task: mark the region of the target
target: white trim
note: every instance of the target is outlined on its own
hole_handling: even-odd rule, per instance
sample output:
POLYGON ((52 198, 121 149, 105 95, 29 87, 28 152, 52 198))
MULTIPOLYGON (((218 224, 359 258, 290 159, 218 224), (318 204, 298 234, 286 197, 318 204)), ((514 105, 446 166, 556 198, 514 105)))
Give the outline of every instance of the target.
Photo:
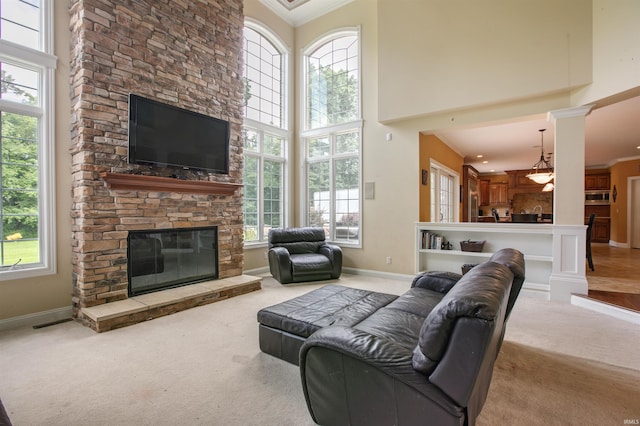
POLYGON ((0 269, 0 275, 4 280, 29 278, 37 276, 51 275, 57 272, 56 240, 55 169, 55 70, 57 63, 57 57, 48 53, 53 51, 53 12, 51 0, 43 0, 41 14, 41 44, 44 51, 29 48, 4 40, 0 40, 0 58, 8 58, 19 66, 31 68, 39 73, 39 106, 33 106, 0 100, 0 108, 5 111, 37 117, 39 121, 38 170, 39 240, 40 262, 0 269))
POLYGON ((633 194, 632 190, 633 182, 637 180, 640 184, 640 176, 628 176, 627 179, 627 225, 626 223, 627 233, 626 239, 627 241, 626 246, 630 248, 632 241, 631 242, 632 236, 632 220, 633 222, 632 209, 633 205, 632 203, 633 199, 632 198, 633 194))
POLYGON ((364 269, 355 268, 343 267, 341 272, 356 275, 360 275, 397 280, 408 280, 409 285, 416 275, 411 275, 395 273, 364 269))
MULTIPOLYGON (((356 35, 358 42, 358 116, 361 121, 362 117, 362 54, 361 31, 361 26, 357 26, 336 28, 327 33, 321 35, 300 50, 300 69, 302 74, 300 79, 302 90, 300 90, 299 109, 300 114, 298 124, 301 133, 316 129, 309 129, 307 119, 307 105, 306 98, 308 82, 307 80, 308 72, 308 56, 323 45, 337 38, 356 35)), ((321 127, 326 130, 329 126, 321 127)))
POLYGON ((553 123, 559 119, 577 117, 583 117, 589 115, 595 104, 588 105, 549 111, 547 115, 547 120, 553 123))
POLYGON ((10 318, 6 319, 0 320, 0 331, 5 331, 23 327, 30 327, 35 325, 39 325, 72 318, 72 307, 68 307, 58 308, 10 318))
MULTIPOLYGON (((261 237, 264 227, 263 172, 265 159, 279 162, 283 165, 281 202, 282 202, 282 227, 290 226, 293 208, 292 202, 293 198, 292 189, 294 185, 291 180, 293 175, 291 156, 293 148, 293 134, 290 123, 292 123, 291 114, 290 96, 292 83, 291 78, 291 50, 278 35, 266 25, 255 18, 245 17, 244 26, 251 29, 271 43, 281 56, 281 110, 282 128, 244 117, 242 125, 244 129, 250 128, 258 133, 258 152, 245 151, 243 155, 257 158, 259 163, 258 178, 258 241, 245 241, 245 246, 249 248, 257 247, 266 244, 266 235, 261 237), (264 133, 272 134, 283 139, 282 156, 275 156, 264 153, 264 133)), ((243 57, 246 55, 243 42, 243 57)))
POLYGON ((243 271, 243 274, 257 276, 259 276, 263 274, 269 274, 269 276, 271 276, 269 266, 263 266, 265 267, 261 267, 243 271))
POLYGON ((571 304, 580 307, 607 315, 636 324, 640 325, 640 314, 627 309, 620 308, 610 304, 579 295, 571 295, 571 304))
MULTIPOLYGON (((457 223, 460 219, 460 186, 461 178, 458 172, 455 171, 441 163, 431 158, 429 166, 429 174, 431 174, 435 166, 435 170, 442 170, 454 177, 453 187, 454 185, 453 191, 452 204, 453 210, 452 215, 453 221, 448 223, 457 223)), ((430 192, 431 190, 431 186, 435 184, 434 180, 430 178, 430 192)), ((439 191, 439 179, 437 179, 437 188, 439 191)), ((430 211, 431 218, 434 218, 434 213, 430 211)), ((434 202, 430 199, 430 203, 434 202)), ((440 224, 444 222, 436 222, 440 224)))
POLYGON ((613 247, 624 248, 630 248, 630 244, 629 242, 625 243, 621 243, 610 239, 608 244, 613 247))
POLYGON ((43 66, 55 69, 57 65, 57 57, 46 52, 19 45, 9 41, 0 39, 0 54, 5 57, 14 59, 24 63, 28 63, 39 67, 43 66))
POLYGON ((335 178, 334 163, 336 159, 345 158, 357 158, 352 154, 336 154, 334 149, 335 145, 335 135, 340 133, 357 129, 359 137, 359 146, 357 155, 358 165, 359 234, 356 242, 335 239, 335 217, 330 221, 331 233, 328 240, 340 246, 352 248, 361 248, 363 243, 363 234, 362 230, 363 216, 363 149, 364 121, 362 117, 362 48, 361 25, 336 28, 317 37, 299 51, 300 62, 299 67, 301 74, 299 79, 301 88, 299 97, 300 113, 298 118, 299 158, 299 175, 305 184, 299 186, 299 206, 301 222, 306 225, 309 219, 308 210, 309 203, 308 176, 308 165, 317 161, 329 161, 330 193, 331 191, 330 210, 335 214, 335 178), (333 40, 343 37, 355 37, 357 41, 358 92, 357 119, 349 122, 308 129, 307 93, 308 83, 308 68, 309 56, 318 49, 333 40), (308 139, 325 135, 331 138, 331 151, 328 157, 309 159, 307 155, 308 139))
POLYGON ((293 27, 298 27, 337 9, 353 1, 354 0, 325 0, 317 2, 315 1, 294 1, 291 8, 285 6, 282 0, 258 0, 262 3, 293 27))

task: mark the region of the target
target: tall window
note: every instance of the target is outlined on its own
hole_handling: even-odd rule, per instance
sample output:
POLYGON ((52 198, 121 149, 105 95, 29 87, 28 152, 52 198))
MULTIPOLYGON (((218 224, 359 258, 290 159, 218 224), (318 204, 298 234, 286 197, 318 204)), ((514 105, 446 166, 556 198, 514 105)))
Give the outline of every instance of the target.
POLYGON ((450 169, 438 163, 431 161, 431 178, 430 195, 431 203, 430 208, 431 222, 456 222, 459 214, 459 175, 450 169))
POLYGON ((53 273, 55 266, 53 245, 54 241, 52 143, 53 74, 56 60, 52 55, 51 0, 3 0, 0 4, 0 63, 1 81, 0 104, 0 225, 0 276, 6 279, 53 273))
POLYGON ((244 137, 244 166, 243 171, 244 193, 243 205, 244 221, 244 238, 246 243, 257 243, 266 241, 269 229, 283 227, 285 223, 286 209, 285 197, 287 152, 289 135, 286 117, 285 99, 286 75, 285 71, 286 57, 285 50, 267 30, 251 22, 247 22, 244 29, 245 74, 244 79, 245 84, 244 97, 245 104, 244 137))
POLYGON ((303 130, 301 136, 305 144, 306 184, 305 203, 306 221, 309 226, 319 226, 324 228, 328 239, 338 242, 360 244, 361 178, 361 129, 359 51, 359 32, 354 30, 346 30, 331 34, 308 48, 304 53, 305 91, 303 130))

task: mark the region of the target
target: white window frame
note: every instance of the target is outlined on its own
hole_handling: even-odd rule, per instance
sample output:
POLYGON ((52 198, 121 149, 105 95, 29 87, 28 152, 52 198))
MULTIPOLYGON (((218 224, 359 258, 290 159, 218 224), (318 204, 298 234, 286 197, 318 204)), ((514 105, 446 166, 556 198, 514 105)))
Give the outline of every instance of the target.
POLYGON ((258 199, 257 208, 258 222, 257 226, 258 230, 258 239, 255 241, 245 241, 245 245, 258 245, 266 243, 268 235, 264 231, 265 227, 264 218, 264 201, 263 197, 264 189, 264 161, 267 160, 281 163, 283 172, 282 175, 281 202, 282 220, 281 227, 287 226, 288 212, 286 198, 289 176, 287 164, 287 137, 289 132, 274 128, 269 128, 264 131, 264 124, 262 128, 254 128, 245 123, 245 128, 258 133, 258 151, 244 151, 244 157, 249 156, 258 159, 258 199), (264 153, 264 133, 268 133, 283 139, 283 156, 276 156, 264 153))
POLYGON ((290 58, 290 50, 285 44, 275 33, 265 25, 254 19, 246 18, 243 25, 259 33, 275 46, 282 56, 282 128, 270 125, 244 117, 243 127, 259 132, 259 152, 243 150, 243 156, 251 156, 258 159, 259 164, 258 177, 258 241, 244 241, 245 247, 262 247, 266 245, 268 235, 264 235, 264 201, 262 197, 263 191, 263 164, 265 159, 283 161, 282 216, 282 227, 290 226, 290 204, 289 197, 291 185, 290 178, 290 154, 292 134, 289 124, 289 98, 290 74, 289 70, 290 58), (283 157, 278 157, 263 153, 263 137, 266 132, 283 139, 283 157))
POLYGON ((18 279, 55 274, 57 270, 55 222, 56 224, 55 207, 54 131, 55 73, 57 58, 53 54, 53 0, 41 0, 41 41, 42 51, 26 47, 4 40, 0 40, 0 61, 13 63, 39 72, 40 105, 20 104, 0 99, 0 110, 8 112, 37 117, 39 121, 38 181, 39 211, 39 240, 40 262, 21 265, 21 264, 0 268, 0 276, 2 280, 18 279))
POLYGON ((330 215, 330 232, 327 239, 336 244, 346 247, 361 248, 363 237, 362 227, 363 221, 363 189, 362 163, 363 131, 364 121, 362 117, 362 69, 361 26, 339 28, 321 36, 300 51, 301 88, 299 102, 301 106, 299 120, 301 149, 299 151, 300 166, 299 173, 304 184, 300 186, 300 208, 302 223, 309 224, 308 208, 309 204, 308 193, 308 167, 311 163, 328 160, 330 164, 330 190, 333 195, 330 201, 331 211, 335 213, 335 176, 333 171, 335 159, 353 157, 353 154, 334 154, 333 149, 335 135, 349 131, 356 131, 359 135, 358 159, 359 163, 358 189, 359 205, 359 230, 357 242, 335 239, 336 225, 335 214, 330 215), (308 74, 308 55, 323 45, 335 39, 345 36, 354 35, 354 32, 358 39, 358 119, 352 121, 324 127, 311 129, 308 128, 307 78, 308 74), (314 159, 308 159, 308 144, 310 140, 326 135, 331 141, 331 156, 314 159))
POLYGON ((451 213, 451 221, 443 221, 448 223, 459 222, 460 206, 460 177, 459 173, 432 159, 430 161, 430 182, 431 180, 430 189, 431 198, 430 211, 430 222, 442 222, 436 213, 440 211, 440 199, 439 195, 441 191, 440 184, 440 175, 445 174, 452 179, 452 188, 451 205, 449 206, 451 213))

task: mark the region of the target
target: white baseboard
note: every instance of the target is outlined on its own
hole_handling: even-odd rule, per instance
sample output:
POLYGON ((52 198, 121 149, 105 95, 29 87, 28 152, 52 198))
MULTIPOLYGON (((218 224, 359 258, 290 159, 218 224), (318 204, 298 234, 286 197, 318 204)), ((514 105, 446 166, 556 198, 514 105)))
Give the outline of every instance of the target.
POLYGON ((259 276, 266 273, 270 273, 269 267, 265 265, 265 267, 256 268, 249 270, 244 270, 243 273, 249 275, 259 276))
MULTIPOLYGON (((372 270, 363 270, 365 269, 350 268, 346 267, 342 269, 342 272, 355 275, 361 275, 372 276, 381 278, 385 278, 397 280, 412 280, 415 275, 409 275, 393 273, 384 272, 372 270)), ((268 267, 262 267, 243 271, 243 273, 250 275, 256 275, 269 274, 270 272, 268 267)))
POLYGON ((73 313, 71 306, 41 312, 0 320, 0 331, 4 331, 21 327, 28 326, 40 325, 67 319, 71 318, 73 313))
POLYGON ((370 276, 382 278, 386 278, 396 280, 407 280, 412 281, 416 274, 410 275, 402 274, 385 272, 372 270, 368 270, 355 268, 343 268, 342 271, 349 274, 370 276))
POLYGON ((611 240, 609 240, 609 245, 614 247, 623 248, 630 248, 630 244, 628 243, 622 243, 611 240))

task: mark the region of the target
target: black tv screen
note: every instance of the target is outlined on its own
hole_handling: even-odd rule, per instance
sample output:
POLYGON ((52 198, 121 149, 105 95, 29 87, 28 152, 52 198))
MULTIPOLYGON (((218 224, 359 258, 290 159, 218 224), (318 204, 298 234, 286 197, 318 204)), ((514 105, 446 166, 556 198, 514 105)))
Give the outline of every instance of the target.
POLYGON ((129 163, 180 167, 184 169, 195 169, 218 173, 229 173, 229 122, 145 98, 131 93, 129 99, 129 163))

